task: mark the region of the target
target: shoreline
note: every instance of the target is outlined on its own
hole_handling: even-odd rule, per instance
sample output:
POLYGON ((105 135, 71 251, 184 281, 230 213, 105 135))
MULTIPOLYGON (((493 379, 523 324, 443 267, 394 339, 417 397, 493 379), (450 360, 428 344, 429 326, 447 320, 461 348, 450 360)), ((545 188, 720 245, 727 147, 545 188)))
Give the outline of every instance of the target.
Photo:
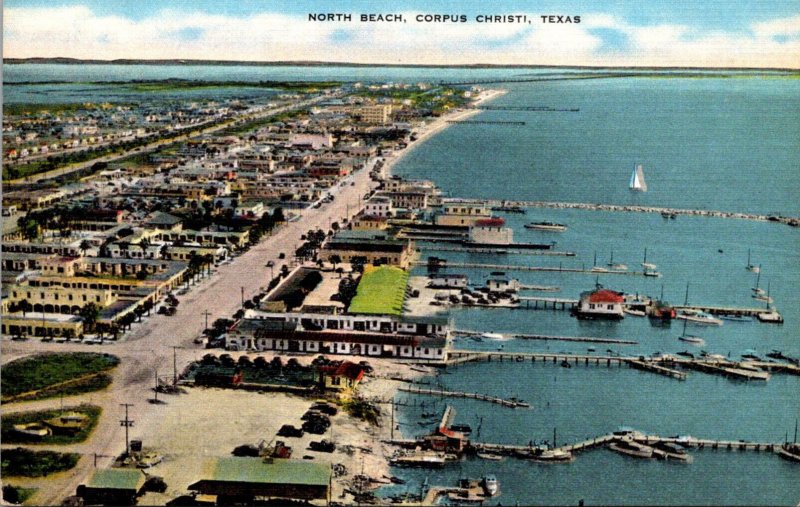
POLYGON ((474 107, 492 99, 505 95, 508 91, 504 90, 491 89, 482 91, 478 96, 471 104, 472 109, 457 109, 439 117, 429 123, 425 123, 415 126, 412 130, 416 131, 417 139, 400 152, 394 152, 390 158, 386 158, 382 169, 387 179, 393 175, 391 169, 411 151, 436 134, 442 131, 451 125, 447 122, 465 119, 475 115, 483 111, 474 108, 474 107))

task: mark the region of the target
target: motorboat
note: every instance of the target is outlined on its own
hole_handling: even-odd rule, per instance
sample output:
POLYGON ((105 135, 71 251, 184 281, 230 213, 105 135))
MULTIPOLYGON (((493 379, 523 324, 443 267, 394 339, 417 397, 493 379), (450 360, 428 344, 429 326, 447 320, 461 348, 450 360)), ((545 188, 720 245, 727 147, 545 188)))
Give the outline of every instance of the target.
POLYGON ((678 337, 679 340, 699 346, 705 345, 705 341, 701 338, 696 336, 690 335, 682 335, 678 337))
POLYGON ((497 333, 484 333, 480 335, 480 336, 485 339, 494 340, 503 340, 504 338, 503 334, 497 333))
POLYGON ((539 222, 534 222, 525 224, 524 228, 530 229, 553 232, 562 232, 566 231, 567 227, 566 225, 553 222, 549 221, 543 221, 539 222))
POLYGON ((645 311, 641 310, 636 310, 629 307, 624 307, 623 310, 625 313, 630 315, 643 317, 647 315, 646 314, 645 311))
POLYGON ((498 482, 495 476, 490 474, 483 477, 481 482, 484 490, 487 496, 495 496, 498 492, 498 482))
POLYGON ((539 462, 558 463, 563 463, 570 462, 575 458, 571 452, 559 449, 549 449, 547 450, 536 450, 531 455, 532 459, 539 462))
POLYGON ((480 458, 485 460, 496 461, 501 461, 505 458, 502 456, 496 454, 480 453, 480 452, 476 454, 480 458))
POLYGON ((618 441, 613 442, 608 445, 609 449, 610 449, 621 454, 639 458, 652 458, 655 450, 649 446, 637 443, 631 439, 623 439, 618 441))
POLYGON ((696 324, 707 325, 715 325, 719 326, 723 325, 723 321, 706 312, 700 311, 691 311, 685 310, 677 315, 677 319, 682 319, 696 324))
POLYGON ((657 458, 664 459, 669 459, 681 461, 689 463, 692 462, 692 457, 687 453, 686 449, 677 443, 667 442, 660 442, 653 444, 654 453, 657 458))
POLYGON ((724 320, 736 322, 751 322, 753 321, 752 317, 747 316, 743 315, 721 315, 718 317, 724 320))
POLYGON ((688 351, 682 351, 676 353, 677 355, 693 359, 695 358, 695 355, 692 353, 688 351))

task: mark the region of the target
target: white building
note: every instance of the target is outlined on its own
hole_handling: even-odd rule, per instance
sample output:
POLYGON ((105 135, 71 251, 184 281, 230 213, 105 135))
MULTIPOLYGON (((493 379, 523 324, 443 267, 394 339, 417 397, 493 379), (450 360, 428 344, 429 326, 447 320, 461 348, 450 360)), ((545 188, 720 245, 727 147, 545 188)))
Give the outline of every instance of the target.
POLYGON ((505 222, 502 218, 489 218, 475 221, 470 227, 469 232, 469 242, 477 244, 509 245, 513 243, 513 229, 504 226, 505 222))

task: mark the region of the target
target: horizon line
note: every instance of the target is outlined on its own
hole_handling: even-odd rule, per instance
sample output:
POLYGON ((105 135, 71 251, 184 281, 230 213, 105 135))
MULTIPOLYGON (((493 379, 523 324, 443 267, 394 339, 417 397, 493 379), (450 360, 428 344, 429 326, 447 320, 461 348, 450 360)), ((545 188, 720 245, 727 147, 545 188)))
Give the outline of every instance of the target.
POLYGON ((793 72, 800 71, 800 67, 762 67, 744 66, 740 67, 722 66, 718 67, 704 66, 614 65, 564 65, 542 64, 501 64, 485 63, 463 64, 435 64, 389 63, 375 62, 367 63, 344 61, 296 60, 235 60, 171 58, 157 59, 124 58, 110 59, 86 59, 67 57, 3 57, 3 64, 15 65, 24 64, 68 64, 72 65, 85 64, 110 65, 162 65, 166 64, 189 65, 271 66, 291 65, 298 66, 326 66, 371 67, 444 68, 560 68, 583 69, 626 69, 649 70, 713 70, 764 71, 762 70, 793 72))

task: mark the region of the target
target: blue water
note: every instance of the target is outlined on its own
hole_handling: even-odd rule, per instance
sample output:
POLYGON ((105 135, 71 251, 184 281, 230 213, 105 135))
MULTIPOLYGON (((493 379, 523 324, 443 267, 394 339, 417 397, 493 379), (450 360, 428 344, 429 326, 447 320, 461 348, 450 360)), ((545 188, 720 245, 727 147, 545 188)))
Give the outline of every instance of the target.
MULTIPOLYGON (((800 80, 766 76, 729 79, 633 78, 503 84, 508 91, 494 105, 580 108, 579 112, 484 112, 472 119, 524 121, 524 126, 454 125, 414 149, 395 166, 395 173, 434 180, 451 196, 653 205, 800 216, 800 92, 800 80), (631 194, 626 185, 634 162, 643 163, 649 192, 631 194)), ((689 332, 703 336, 708 351, 736 357, 748 348, 763 354, 775 348, 800 357, 800 311, 795 292, 800 283, 800 231, 780 224, 682 216, 666 221, 660 215, 541 209, 530 209, 527 215, 504 215, 520 242, 557 241, 555 249, 575 252, 577 257, 558 257, 422 252, 460 262, 580 267, 605 266, 613 250, 614 260, 639 271, 645 248, 663 276, 658 278, 563 273, 507 272, 524 283, 561 286, 558 297, 574 298, 597 282, 616 290, 664 297, 674 303, 683 303, 689 283, 689 303, 761 306, 749 296, 756 276, 744 269, 750 248, 753 263, 762 265, 761 287, 769 289, 786 321, 784 325, 727 322, 721 327, 693 327, 689 332), (569 225, 566 233, 550 234, 523 229, 527 221, 552 220, 569 225)), ((554 426, 560 443, 606 433, 624 425, 661 435, 690 434, 697 437, 781 441, 800 415, 800 378, 776 374, 766 383, 744 383, 692 371, 685 382, 625 368, 580 365, 569 369, 538 363, 496 362, 462 365, 429 380, 444 387, 526 399, 534 408, 513 410, 473 400, 448 399, 458 412, 457 421, 481 428, 474 440, 520 444, 552 438, 554 426)), ((460 477, 495 473, 500 482, 502 504, 638 504, 680 504, 795 505, 800 499, 800 467, 767 453, 697 450, 692 465, 633 460, 599 448, 579 455, 570 465, 543 465, 508 459, 500 463, 471 459, 439 471, 393 470, 409 484, 384 488, 383 494, 419 490, 420 484, 451 485, 460 477)), ((479 69, 312 67, 236 67, 4 65, 4 81, 114 81, 175 78, 250 80, 424 81, 511 78, 567 72, 544 69, 479 69)), ((457 327, 486 331, 605 337, 637 341, 636 346, 516 340, 499 342, 457 340, 455 346, 488 350, 586 352, 588 347, 628 354, 700 350, 677 340, 683 326, 655 327, 647 319, 630 317, 616 323, 576 321, 563 311, 539 310, 460 309, 451 311, 457 327)), ((74 101, 84 84, 70 84, 37 93, 48 84, 5 87, 4 101, 74 101), (35 98, 11 97, 21 90, 35 98)), ((432 430, 417 424, 421 413, 431 411, 434 399, 400 393, 398 401, 425 405, 398 408, 398 422, 408 438, 432 430)), ((468 274, 475 285, 483 285, 491 270, 452 270, 468 274)), ((444 402, 438 399, 432 408, 443 411, 444 402)))

